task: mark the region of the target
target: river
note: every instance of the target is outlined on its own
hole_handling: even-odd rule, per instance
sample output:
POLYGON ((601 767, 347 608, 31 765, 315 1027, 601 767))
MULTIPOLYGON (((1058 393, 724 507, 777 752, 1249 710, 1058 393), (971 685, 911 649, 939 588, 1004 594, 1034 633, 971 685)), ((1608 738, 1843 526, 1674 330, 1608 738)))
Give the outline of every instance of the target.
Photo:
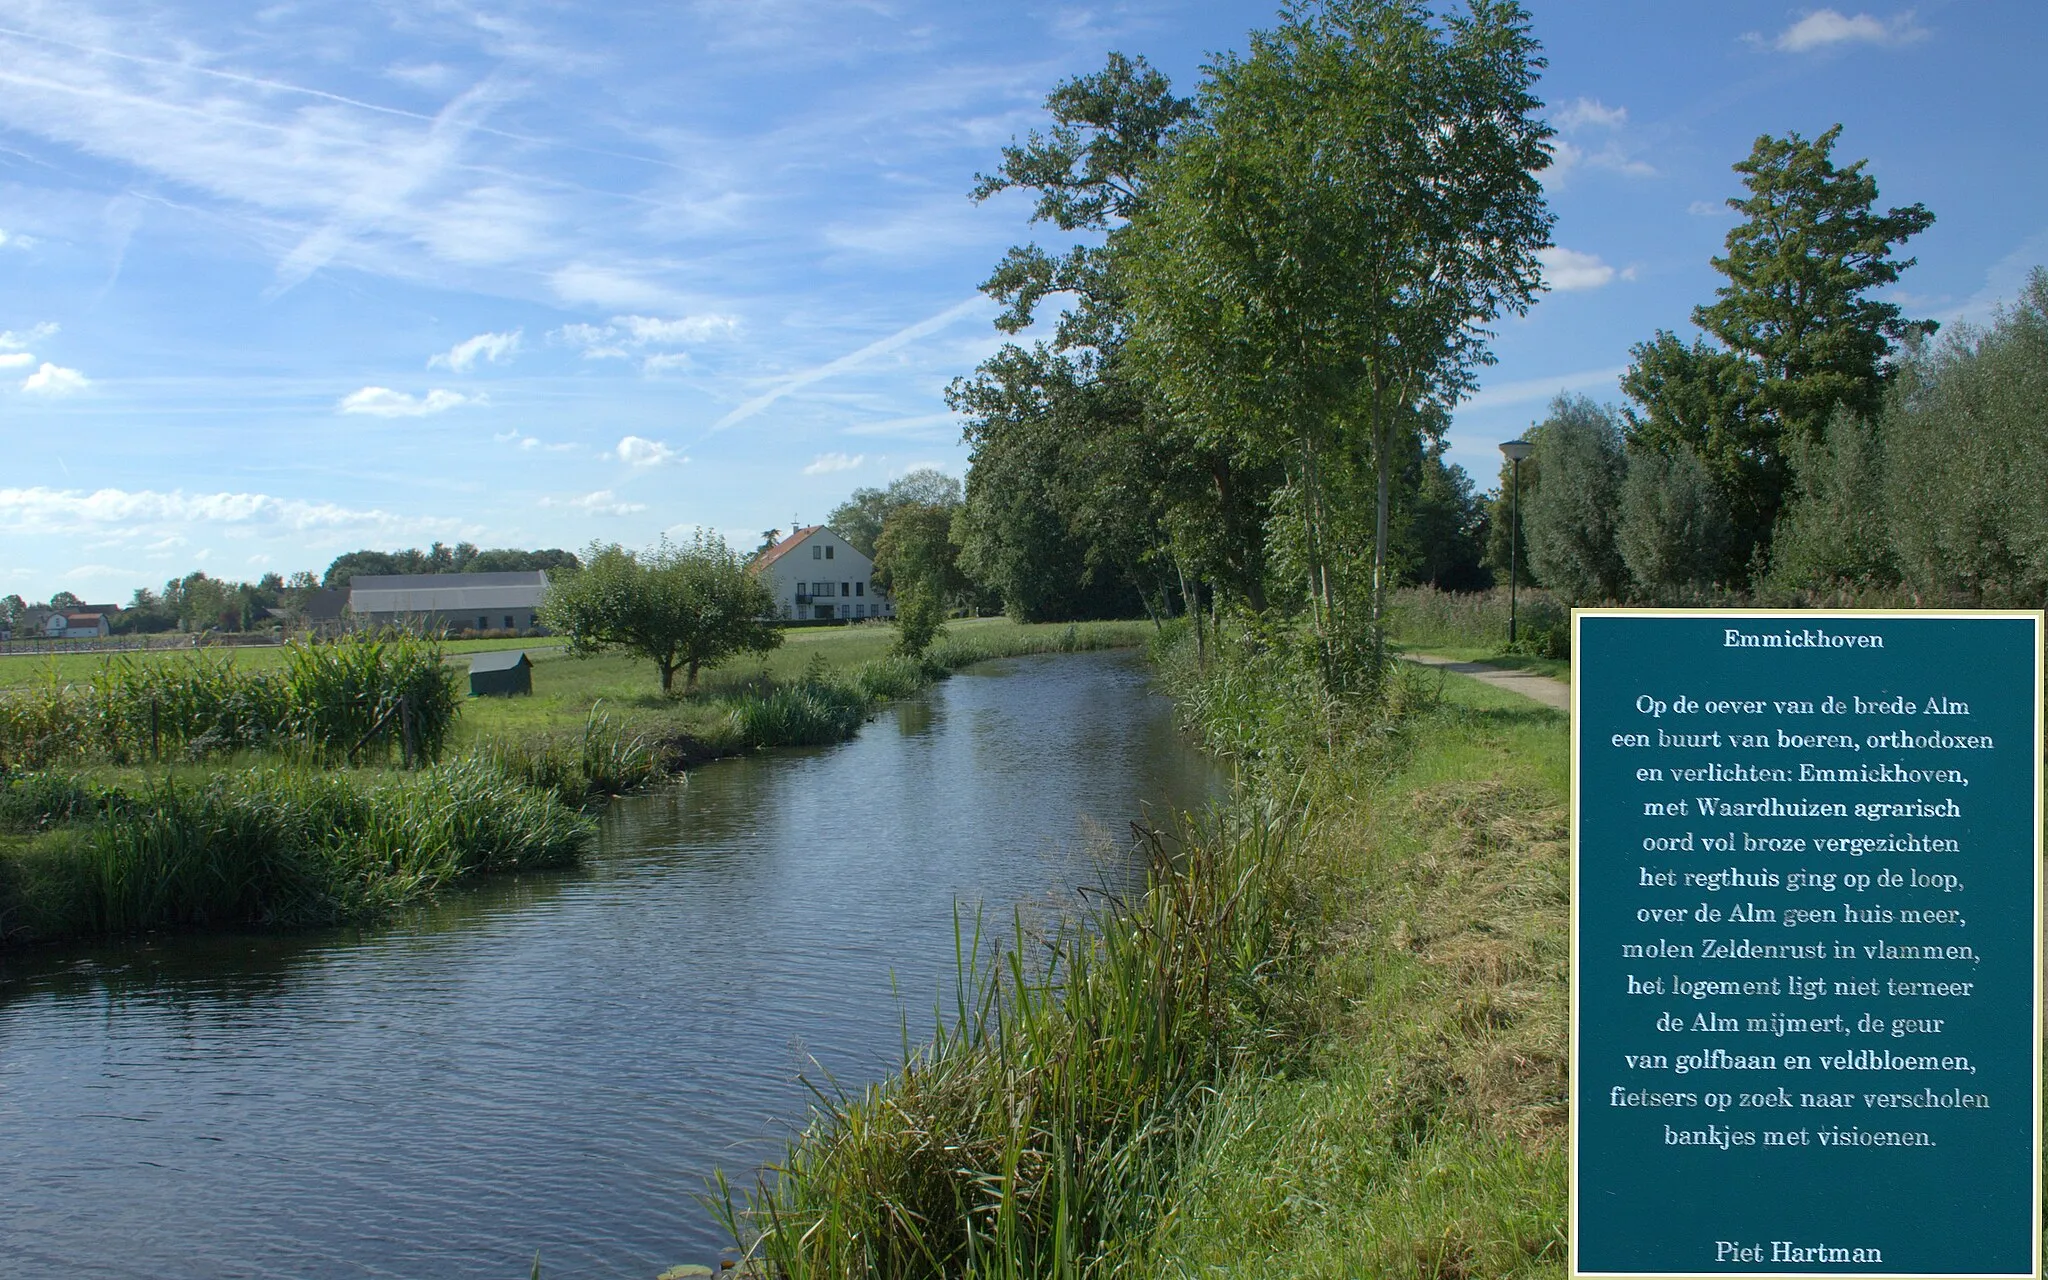
POLYGON ((292 935, 175 938, 0 958, 0 1271, 11 1277, 525 1277, 537 1250, 547 1277, 652 1277, 679 1262, 711 1263, 725 1239, 697 1197, 715 1165, 743 1182, 801 1126, 809 1096, 799 1076, 854 1087, 888 1073, 952 985, 955 911, 1007 931, 1013 907, 1040 918, 1064 908, 1077 885, 1128 881, 1134 868, 1104 847, 1147 810, 1198 807, 1221 786, 1214 769, 1174 733, 1169 710, 1134 655, 1098 652, 987 663, 885 710, 847 744, 706 765, 680 784, 611 804, 592 855, 577 870, 497 878, 377 928, 292 935))

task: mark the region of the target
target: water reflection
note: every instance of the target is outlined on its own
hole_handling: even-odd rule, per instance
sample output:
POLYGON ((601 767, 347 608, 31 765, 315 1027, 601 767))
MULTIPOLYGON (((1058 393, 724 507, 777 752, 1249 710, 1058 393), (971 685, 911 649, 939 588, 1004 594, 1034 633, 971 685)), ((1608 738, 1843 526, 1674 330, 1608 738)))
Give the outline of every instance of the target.
POLYGON ((874 1077, 900 1052, 898 984, 916 1034, 950 976, 954 906, 982 903, 1006 926, 1011 905, 1052 903, 1101 874, 1086 832, 1121 829, 1147 803, 1197 805, 1217 782, 1124 654, 1028 659, 957 677, 835 748, 708 766, 683 785, 614 805, 585 868, 499 880, 376 930, 281 938, 186 939, 9 961, 0 973, 0 1234, 9 1276, 521 1276, 538 1247, 551 1275, 650 1276, 679 1261, 709 1261, 721 1241, 694 1196, 714 1164, 742 1171, 777 1153, 807 1101, 795 1072, 812 1058, 848 1083, 874 1077))

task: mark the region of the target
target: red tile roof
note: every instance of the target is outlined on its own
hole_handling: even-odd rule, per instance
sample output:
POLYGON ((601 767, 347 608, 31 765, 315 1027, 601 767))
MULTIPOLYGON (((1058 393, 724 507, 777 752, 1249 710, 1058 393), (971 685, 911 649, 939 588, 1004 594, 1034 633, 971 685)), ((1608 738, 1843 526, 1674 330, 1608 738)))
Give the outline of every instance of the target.
POLYGON ((758 554, 748 567, 756 573, 762 571, 810 536, 825 529, 823 524, 799 528, 782 541, 758 554))

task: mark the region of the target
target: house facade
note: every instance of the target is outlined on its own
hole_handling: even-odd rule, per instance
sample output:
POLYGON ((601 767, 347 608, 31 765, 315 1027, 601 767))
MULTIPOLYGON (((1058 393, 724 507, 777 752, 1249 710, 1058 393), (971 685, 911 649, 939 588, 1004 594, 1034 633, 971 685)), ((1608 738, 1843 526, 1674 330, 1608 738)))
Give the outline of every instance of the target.
POLYGON ((46 638, 98 638, 110 635, 110 626, 106 614, 99 612, 51 612, 43 621, 43 633, 46 638))
POLYGON ((757 555, 748 568, 768 585, 779 617, 788 620, 831 620, 893 617, 893 603, 872 585, 873 562, 826 526, 803 527, 757 555))
POLYGON ((545 570, 505 572, 414 575, 358 575, 349 582, 348 607, 359 623, 423 628, 428 630, 529 631, 536 626, 536 614, 548 585, 545 570))

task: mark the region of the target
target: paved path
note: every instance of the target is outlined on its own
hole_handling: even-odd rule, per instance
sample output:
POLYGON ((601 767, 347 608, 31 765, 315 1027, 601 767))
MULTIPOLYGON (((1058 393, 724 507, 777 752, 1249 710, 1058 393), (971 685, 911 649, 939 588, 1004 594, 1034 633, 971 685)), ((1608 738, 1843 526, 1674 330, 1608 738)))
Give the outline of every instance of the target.
POLYGON ((1401 654, 1406 660, 1467 676, 1484 683, 1521 695, 1558 710, 1570 712, 1570 685, 1566 682, 1528 672, 1491 666, 1483 663, 1460 661, 1441 656, 1417 653, 1401 654))

